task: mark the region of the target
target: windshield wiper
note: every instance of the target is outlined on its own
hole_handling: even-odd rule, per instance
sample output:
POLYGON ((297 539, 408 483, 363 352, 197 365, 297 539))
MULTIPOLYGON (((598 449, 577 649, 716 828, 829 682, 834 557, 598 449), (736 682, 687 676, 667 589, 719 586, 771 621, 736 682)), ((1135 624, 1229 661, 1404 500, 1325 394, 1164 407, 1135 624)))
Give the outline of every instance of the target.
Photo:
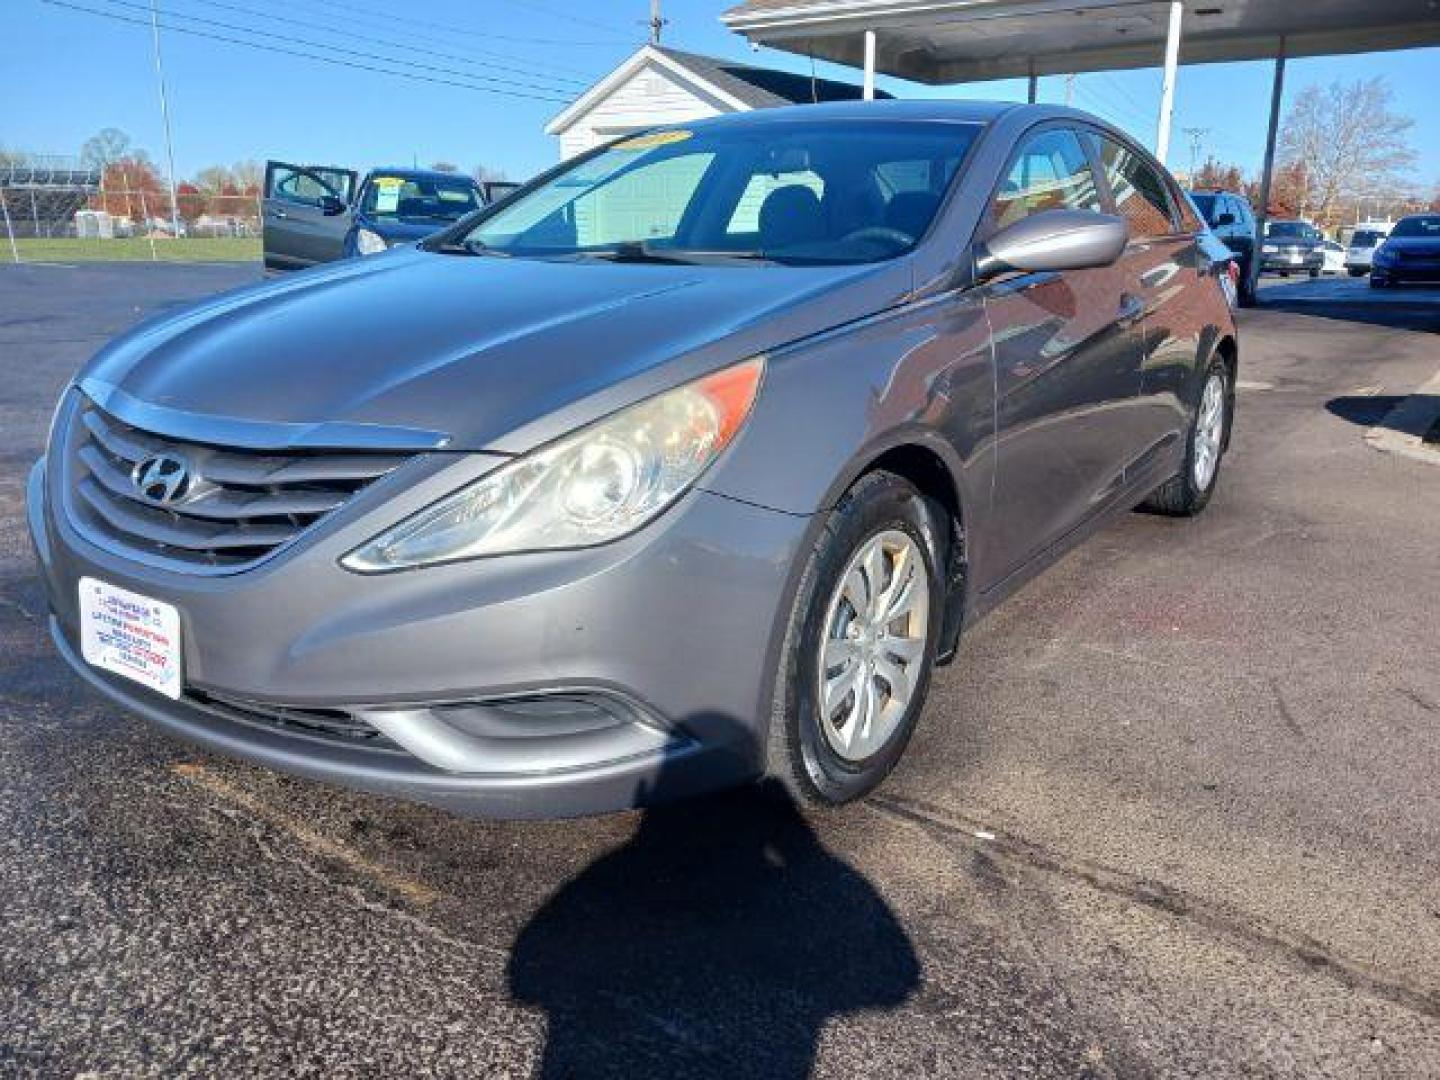
POLYGON ((618 262, 650 263, 692 265, 712 262, 719 263, 733 261, 773 262, 772 258, 757 250, 656 249, 643 241, 624 241, 607 248, 577 251, 579 255, 596 257, 618 262))
POLYGON ((610 247, 594 249, 581 249, 577 254, 619 262, 638 262, 671 264, 684 263, 689 260, 676 254, 654 249, 645 241, 622 241, 610 247))
POLYGON ((442 254, 468 256, 482 256, 509 257, 509 253, 489 247, 483 241, 475 240, 460 240, 434 245, 428 249, 434 252, 442 254))

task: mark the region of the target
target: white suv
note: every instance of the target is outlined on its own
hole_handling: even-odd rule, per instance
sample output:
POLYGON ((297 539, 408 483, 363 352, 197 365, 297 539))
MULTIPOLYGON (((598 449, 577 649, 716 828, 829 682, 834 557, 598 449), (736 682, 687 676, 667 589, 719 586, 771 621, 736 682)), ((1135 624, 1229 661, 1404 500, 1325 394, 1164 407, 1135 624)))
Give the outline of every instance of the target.
POLYGON ((1388 235, 1391 227, 1389 223, 1372 223, 1357 226, 1350 239, 1345 255, 1345 267, 1351 277, 1363 277, 1370 272, 1375 251, 1388 235))

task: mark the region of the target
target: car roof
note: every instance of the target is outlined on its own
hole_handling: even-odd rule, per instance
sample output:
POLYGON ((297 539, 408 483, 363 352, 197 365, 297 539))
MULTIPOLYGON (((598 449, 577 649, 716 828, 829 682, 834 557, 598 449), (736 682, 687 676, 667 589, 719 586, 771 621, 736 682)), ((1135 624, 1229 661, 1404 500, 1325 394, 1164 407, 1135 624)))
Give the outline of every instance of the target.
POLYGON ((776 124, 803 120, 813 122, 850 122, 866 120, 926 120, 988 123, 1005 114, 1020 109, 1077 114, 1059 107, 1019 105, 1013 102, 957 100, 913 100, 834 101, 830 102, 770 108, 725 114, 697 121, 660 125, 664 127, 741 126, 776 124))
POLYGON ((474 184, 474 179, 464 173, 411 167, 375 167, 370 170, 370 175, 379 175, 390 176, 406 179, 440 179, 463 180, 474 184))

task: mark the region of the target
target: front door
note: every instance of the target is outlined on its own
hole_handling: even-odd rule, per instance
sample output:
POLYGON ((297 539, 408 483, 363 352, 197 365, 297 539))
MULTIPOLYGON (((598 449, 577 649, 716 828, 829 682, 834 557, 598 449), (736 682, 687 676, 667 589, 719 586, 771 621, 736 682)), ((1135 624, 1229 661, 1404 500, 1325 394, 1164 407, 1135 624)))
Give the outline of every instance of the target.
MULTIPOLYGON (((1124 485, 1126 464, 1136 443, 1130 416, 1138 394, 1143 343, 1140 299, 1127 290, 1123 270, 1115 266, 1058 273, 1022 273, 997 280, 984 287, 996 366, 997 455, 987 548, 992 554, 986 587, 997 585, 1105 505, 1124 485)), ((1026 139, 991 205, 988 229, 996 231, 1033 213, 1054 209, 1104 210, 1090 155, 1075 131, 1065 127, 1048 127, 1026 139)))
POLYGON ((266 164, 262 228, 265 266, 267 270, 294 270, 340 258, 350 221, 349 209, 354 197, 357 174, 353 171, 330 167, 310 167, 272 161, 266 164))

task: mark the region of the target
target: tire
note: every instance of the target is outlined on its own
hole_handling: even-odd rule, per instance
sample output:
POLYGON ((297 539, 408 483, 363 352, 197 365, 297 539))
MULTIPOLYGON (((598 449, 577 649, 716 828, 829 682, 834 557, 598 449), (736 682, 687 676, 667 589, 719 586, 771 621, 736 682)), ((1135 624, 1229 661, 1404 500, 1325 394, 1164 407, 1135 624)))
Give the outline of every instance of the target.
POLYGON ((1290 278, 1290 272, 1286 270, 1282 270, 1277 273, 1283 278, 1290 278))
POLYGON ((1308 273, 1310 278, 1313 279, 1319 278, 1321 275, 1321 269, 1310 269, 1308 273))
POLYGON ((1369 281, 1369 284, 1371 288, 1379 289, 1387 287, 1389 283, 1387 279, 1374 277, 1372 276, 1369 281))
POLYGON ((1348 271, 1350 277, 1357 278, 1364 276, 1366 272, 1362 269, 1354 268, 1350 268, 1348 271))
MULTIPOLYGON (((943 584, 948 538, 947 516, 906 480, 887 471, 867 473, 848 490, 828 517, 803 572, 779 657, 768 744, 768 774, 780 780, 797 799, 813 804, 836 805, 859 799, 882 782, 902 756, 920 715, 929 686, 944 608, 943 584), (869 623, 857 615, 842 581, 854 570, 868 586, 869 575, 854 563, 875 544, 909 546, 905 574, 924 568, 924 589, 911 591, 911 603, 924 606, 923 618, 913 613, 887 625, 916 631, 923 620, 923 644, 903 643, 916 654, 899 672, 912 689, 902 708, 887 690, 884 709, 879 700, 883 668, 866 667, 861 654, 900 646, 900 634, 871 643, 869 623), (834 699, 839 709, 824 717, 822 679, 827 674, 838 687, 846 670, 856 671, 853 689, 834 699), (866 748, 858 717, 860 687, 869 686, 875 744, 866 748), (822 669, 822 642, 828 640, 852 650, 852 663, 822 669), (839 748, 847 732, 854 738, 848 755, 839 748)), ((882 553, 882 595, 889 592, 899 565, 888 550, 882 553)), ((879 663, 896 667, 897 656, 886 652, 879 663)))
POLYGON ((1219 356, 1212 356, 1201 381, 1195 409, 1187 439, 1186 455, 1181 470, 1158 488, 1144 502, 1145 507, 1172 516, 1195 516, 1204 510, 1217 486, 1233 419, 1234 391, 1226 365, 1219 356), (1213 446, 1213 463, 1208 470, 1208 477, 1198 476, 1197 459, 1200 452, 1202 419, 1209 385, 1218 378, 1221 410, 1220 427, 1213 446))

